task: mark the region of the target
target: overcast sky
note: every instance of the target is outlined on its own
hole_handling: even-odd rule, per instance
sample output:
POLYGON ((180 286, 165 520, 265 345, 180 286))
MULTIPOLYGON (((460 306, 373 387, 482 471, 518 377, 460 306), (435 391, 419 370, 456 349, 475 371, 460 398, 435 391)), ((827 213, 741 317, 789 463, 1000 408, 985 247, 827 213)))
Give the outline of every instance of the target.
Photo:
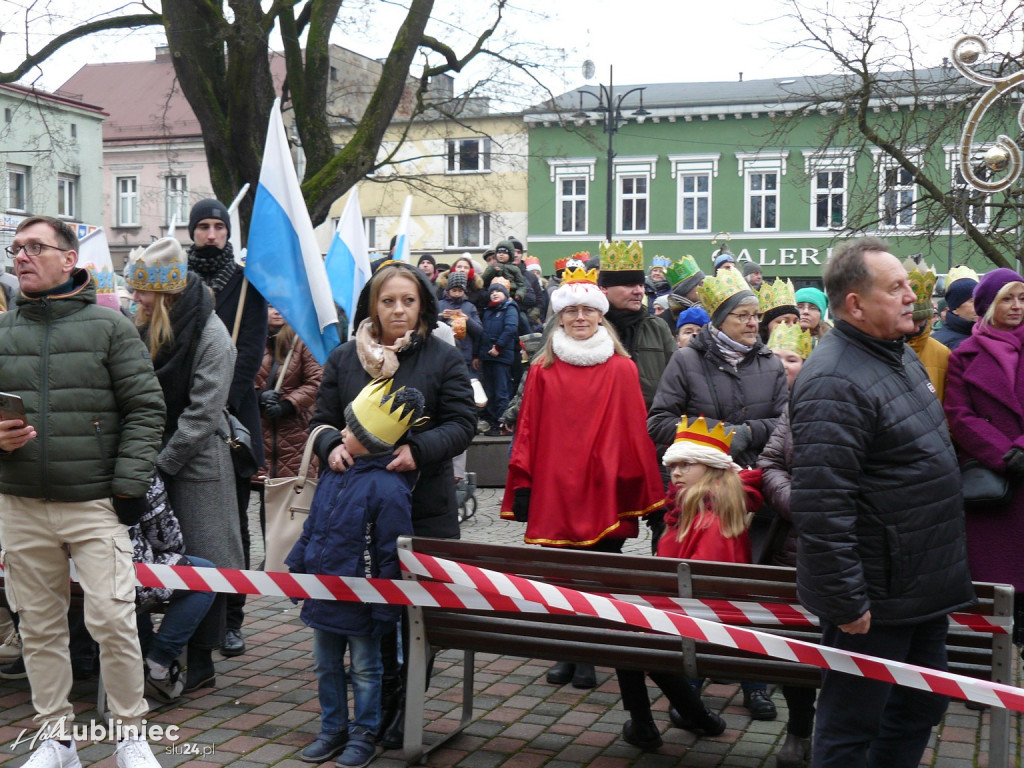
MULTIPOLYGON (((587 58, 595 63, 596 75, 593 81, 607 82, 609 65, 613 65, 616 84, 699 81, 734 81, 742 74, 745 79, 827 73, 835 70, 834 61, 799 45, 804 36, 790 17, 786 0, 682 0, 510 0, 516 5, 507 14, 503 35, 506 40, 544 45, 557 51, 544 81, 557 93, 584 84, 582 65, 587 58)), ((161 36, 148 31, 83 42, 47 63, 37 83, 44 88, 55 89, 85 63, 150 59, 161 36)), ((370 57, 385 56, 402 13, 401 3, 394 0, 348 0, 342 10, 363 20, 336 33, 333 41, 370 57), (373 9, 370 15, 360 11, 360 4, 373 9)), ((893 37, 910 35, 923 52, 921 65, 938 65, 964 24, 950 25, 924 0, 879 0, 890 6, 897 21, 893 37)), ((25 53, 23 30, 26 6, 33 5, 33 14, 46 7, 64 16, 90 14, 100 7, 123 5, 115 0, 0 0, 0 67, 9 71, 25 53)), ((447 15, 450 27, 439 21, 427 30, 446 40, 452 29, 480 24, 484 0, 437 0, 434 16, 440 19, 447 15)), ((66 22, 34 21, 29 47, 35 51, 54 34, 66 28, 66 22)), ((849 16, 862 0, 806 0, 806 6, 836 7, 849 16)))

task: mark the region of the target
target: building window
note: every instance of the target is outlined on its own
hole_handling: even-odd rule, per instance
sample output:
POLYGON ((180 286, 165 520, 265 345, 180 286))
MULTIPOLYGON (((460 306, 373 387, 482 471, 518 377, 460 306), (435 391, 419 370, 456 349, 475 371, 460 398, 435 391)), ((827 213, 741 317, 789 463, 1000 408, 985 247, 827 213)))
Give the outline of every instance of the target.
POLYGON ((121 227, 138 226, 138 205, 139 201, 138 188, 138 177, 132 176, 116 177, 117 226, 121 227))
POLYGON ((472 138, 474 139, 453 139, 447 140, 447 173, 479 172, 490 170, 490 139, 472 138))
MULTIPOLYGON (((951 173, 951 198, 958 209, 977 227, 983 227, 988 224, 990 196, 970 186, 960 169, 959 147, 946 146, 947 165, 951 173)), ((993 173, 984 162, 984 148, 972 148, 971 162, 975 176, 984 181, 989 181, 993 173)), ((957 220, 951 220, 951 228, 962 229, 957 220)))
POLYGON ((881 194, 881 222, 884 227, 899 229, 909 229, 915 226, 915 186, 913 174, 901 167, 888 167, 881 170, 882 189, 881 194))
POLYGON ((460 214, 446 216, 446 248, 456 249, 475 248, 484 246, 490 242, 489 216, 478 214, 460 214))
POLYGON ((747 231, 779 231, 780 188, 781 178, 786 174, 787 166, 788 150, 747 153, 736 153, 739 175, 744 176, 744 219, 747 231))
POLYGON ((71 138, 77 138, 77 124, 71 122, 70 127, 70 134, 71 138))
POLYGON ((5 122, 10 124, 13 120, 13 112, 11 108, 8 107, 4 109, 5 122))
POLYGON ((638 234, 647 233, 648 226, 649 180, 646 175, 623 175, 618 178, 619 208, 620 217, 616 227, 618 231, 625 234, 638 234))
POLYGON ((364 232, 368 249, 373 251, 376 247, 376 217, 364 217, 363 220, 364 232))
POLYGON ((811 183, 811 197, 810 226, 811 230, 824 231, 837 230, 845 227, 849 192, 848 188, 851 177, 855 155, 854 151, 843 149, 828 149, 822 150, 804 151, 805 171, 811 183))
POLYGON ((588 210, 588 180, 586 176, 578 177, 560 177, 558 183, 558 193, 557 206, 559 213, 556 234, 586 234, 587 230, 588 210))
POLYGON ((339 78, 337 68, 331 65, 330 70, 330 82, 337 82, 339 78))
POLYGON ((28 167, 8 164, 7 169, 7 198, 6 209, 10 211, 25 212, 28 208, 28 167))
POLYGON ((77 200, 79 183, 78 177, 69 175, 59 174, 57 179, 58 189, 58 216, 66 218, 74 219, 78 217, 78 207, 77 200))
POLYGON ((711 195, 714 177, 718 175, 719 152, 710 154, 668 155, 673 177, 677 179, 677 220, 676 231, 682 233, 698 233, 711 231, 711 195))
POLYGON ((188 222, 190 211, 187 177, 183 175, 165 176, 165 220, 168 227, 174 220, 179 226, 188 222))

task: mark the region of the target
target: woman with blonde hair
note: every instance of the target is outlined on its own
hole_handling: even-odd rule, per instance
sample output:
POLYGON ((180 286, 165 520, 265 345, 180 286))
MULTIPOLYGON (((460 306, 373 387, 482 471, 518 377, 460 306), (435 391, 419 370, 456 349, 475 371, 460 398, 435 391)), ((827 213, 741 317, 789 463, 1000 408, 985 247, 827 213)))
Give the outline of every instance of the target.
MULTIPOLYGON (((225 413, 236 352, 226 328, 214 312, 214 295, 188 267, 184 252, 175 238, 155 240, 127 270, 126 279, 138 308, 136 323, 149 351, 165 398, 166 416, 162 446, 156 464, 166 487, 168 498, 180 522, 187 553, 210 561, 222 568, 244 568, 233 464, 224 436, 229 429, 225 413)), ((221 646, 226 618, 226 602, 223 594, 219 596, 189 642, 186 691, 214 685, 215 673, 211 651, 221 646)))

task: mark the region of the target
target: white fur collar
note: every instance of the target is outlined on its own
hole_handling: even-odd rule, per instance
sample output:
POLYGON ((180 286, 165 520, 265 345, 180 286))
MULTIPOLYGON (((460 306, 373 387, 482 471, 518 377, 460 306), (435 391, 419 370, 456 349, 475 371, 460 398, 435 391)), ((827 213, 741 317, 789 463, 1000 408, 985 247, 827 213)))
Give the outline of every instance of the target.
POLYGON ((614 344, 606 329, 602 326, 598 326, 597 331, 589 338, 582 341, 574 339, 570 336, 560 327, 554 328, 552 340, 552 348, 555 355, 561 360, 569 364, 584 367, 589 367, 606 362, 614 353, 614 344))

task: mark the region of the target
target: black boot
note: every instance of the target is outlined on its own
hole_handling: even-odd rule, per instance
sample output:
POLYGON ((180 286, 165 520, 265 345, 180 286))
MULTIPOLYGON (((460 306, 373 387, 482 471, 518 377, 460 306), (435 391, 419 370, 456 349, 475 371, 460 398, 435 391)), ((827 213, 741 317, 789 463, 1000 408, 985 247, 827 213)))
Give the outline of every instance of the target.
POLYGON ((405 703, 404 696, 401 695, 398 706, 390 722, 381 720, 382 726, 381 735, 379 742, 385 749, 399 749, 403 747, 404 743, 404 735, 405 703))
POLYGON ((381 697, 381 710, 379 731, 382 735, 382 740, 387 729, 395 718, 396 714, 401 708, 401 704, 404 698, 404 690, 401 674, 386 674, 382 676, 381 697))
POLYGON ((655 751, 663 745, 663 740, 649 712, 644 716, 637 716, 629 720, 624 724, 622 733, 625 741, 630 744, 636 746, 645 751, 655 751))
POLYGON ((215 669, 212 657, 212 649, 199 648, 189 645, 187 652, 187 661, 186 682, 182 693, 185 693, 202 688, 215 687, 215 669))
POLYGON ((705 705, 701 704, 701 711, 692 714, 684 715, 675 706, 670 706, 669 713, 670 720, 675 727, 692 732, 708 736, 719 736, 726 730, 727 725, 723 718, 708 709, 705 705))
POLYGON ((573 678, 575 668, 574 664, 566 662, 558 662, 547 673, 546 679, 549 684, 558 685, 563 685, 570 682, 573 678))

